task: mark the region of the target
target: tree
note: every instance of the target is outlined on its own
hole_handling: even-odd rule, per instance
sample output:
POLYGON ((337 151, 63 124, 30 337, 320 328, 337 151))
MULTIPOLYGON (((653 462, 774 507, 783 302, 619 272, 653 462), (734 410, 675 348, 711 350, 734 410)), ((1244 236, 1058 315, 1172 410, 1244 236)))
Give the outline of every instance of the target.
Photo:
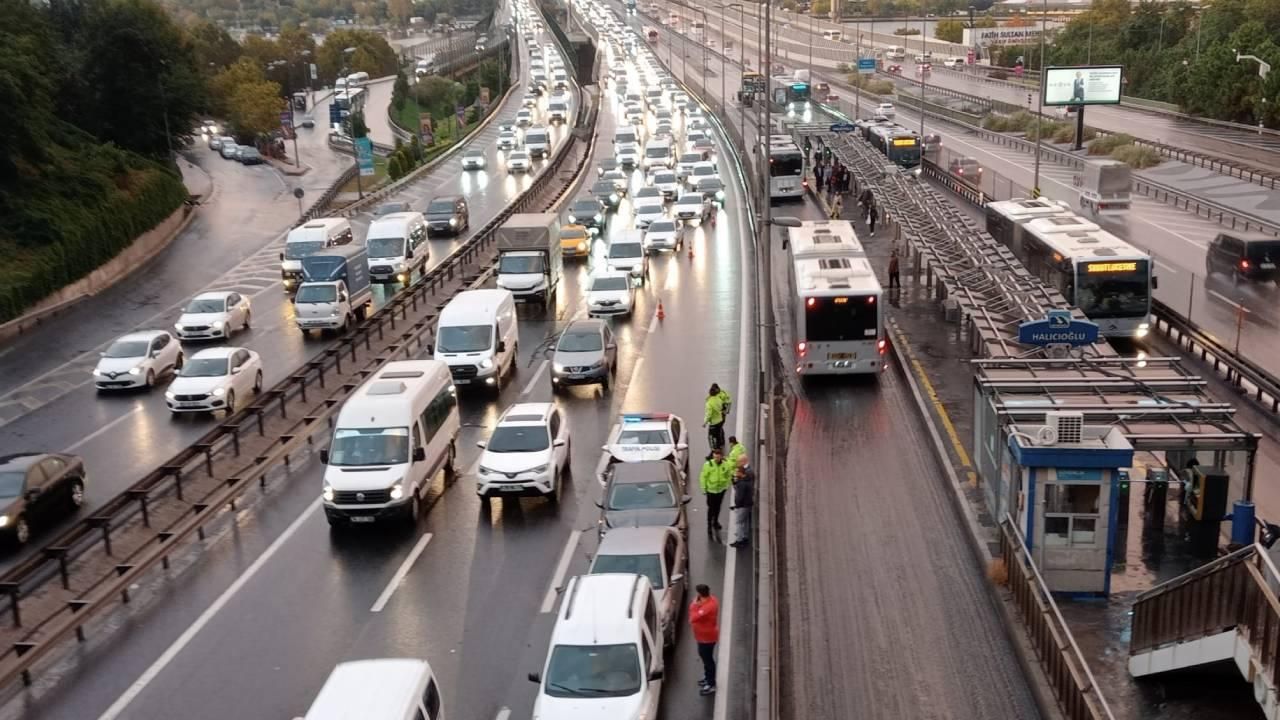
POLYGON ((389 15, 398 25, 402 27, 406 26, 413 12, 413 7, 410 0, 388 0, 387 5, 387 10, 389 15))
POLYGON ((399 180, 404 174, 399 155, 394 154, 389 157, 387 164, 387 173, 389 178, 393 181, 399 180))
POLYGON ((18 179, 18 164, 37 166, 48 158, 45 147, 48 142, 44 119, 53 113, 53 84, 44 69, 53 66, 54 60, 50 51, 52 38, 44 21, 29 3, 19 2, 12 7, 8 22, 0 26, 0 126, 6 129, 0 135, 0 188, 18 179))
POLYGON ((935 38, 945 41, 955 43, 959 43, 963 41, 963 32, 965 28, 965 23, 959 20, 950 19, 939 20, 936 26, 935 33, 935 38))
POLYGON ((229 117, 241 136, 256 137, 274 130, 280 126, 280 113, 285 107, 278 84, 269 80, 237 87, 228 99, 229 117))
POLYGON ((395 74, 399 65, 398 55, 382 35, 368 31, 339 29, 329 33, 315 54, 319 75, 324 82, 331 83, 340 75, 358 71, 368 72, 373 78, 395 74), (349 48, 354 50, 349 54, 344 51, 349 48))
POLYGON ((402 110, 408 98, 409 90, 410 90, 407 78, 404 72, 398 72, 393 86, 392 103, 393 108, 397 111, 402 110))
POLYGON ((413 93, 416 101, 420 107, 431 111, 434 116, 439 117, 454 113, 454 109, 464 90, 461 84, 447 78, 438 76, 429 76, 420 80, 413 88, 413 93))
POLYGON ((242 48, 225 29, 207 20, 201 20, 187 29, 199 67, 214 72, 224 69, 234 63, 242 55, 242 48))
POLYGON ((831 10, 831 5, 830 0, 814 0, 811 5, 810 12, 811 16, 826 16, 830 14, 831 10))

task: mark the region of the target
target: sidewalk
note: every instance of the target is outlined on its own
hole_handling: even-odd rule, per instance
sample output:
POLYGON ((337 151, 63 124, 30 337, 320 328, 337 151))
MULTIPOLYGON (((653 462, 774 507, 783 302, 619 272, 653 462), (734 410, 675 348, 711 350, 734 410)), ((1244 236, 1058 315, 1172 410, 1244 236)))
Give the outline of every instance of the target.
POLYGON ((206 199, 213 190, 212 178, 206 171, 180 154, 176 159, 177 164, 182 174, 183 181, 190 195, 195 195, 206 199))

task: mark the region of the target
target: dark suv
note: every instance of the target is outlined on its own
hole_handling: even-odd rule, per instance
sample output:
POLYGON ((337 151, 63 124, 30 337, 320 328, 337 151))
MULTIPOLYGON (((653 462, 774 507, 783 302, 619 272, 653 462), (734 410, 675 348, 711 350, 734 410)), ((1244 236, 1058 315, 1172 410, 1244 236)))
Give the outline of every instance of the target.
POLYGON ((466 199, 461 196, 445 196, 433 199, 428 205, 425 215, 427 220, 429 233, 434 234, 446 233, 456 235, 461 233, 469 228, 469 211, 466 199))
POLYGON ((603 233, 607 223, 604 205, 592 197, 585 197, 575 201, 568 211, 568 223, 573 224, 579 224, 592 230, 603 233))
POLYGON ((1206 270, 1208 274, 1219 273, 1229 275, 1233 282, 1238 282, 1242 279, 1255 282, 1280 282, 1280 272, 1276 269, 1280 261, 1280 238, 1262 233, 1229 231, 1219 233, 1209 246, 1206 258, 1206 270))

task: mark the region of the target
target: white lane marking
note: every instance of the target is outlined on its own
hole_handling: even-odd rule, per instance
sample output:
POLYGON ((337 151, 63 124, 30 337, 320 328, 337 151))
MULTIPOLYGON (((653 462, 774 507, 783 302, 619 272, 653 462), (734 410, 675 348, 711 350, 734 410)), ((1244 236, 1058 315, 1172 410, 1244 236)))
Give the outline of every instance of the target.
POLYGON ((529 395, 532 391, 540 378, 547 369, 550 361, 547 359, 543 359, 534 374, 524 388, 521 393, 522 396, 529 395))
POLYGON ((495 717, 495 720, 508 720, 511 714, 511 711, 509 707, 503 706, 499 711, 495 717))
POLYGON ((572 532, 568 538, 564 549, 557 565, 555 573, 542 603, 540 613, 545 614, 553 611, 558 594, 558 590, 562 585, 574 552, 584 531, 578 530, 572 532))
POLYGON ((99 720, 117 720, 127 708, 185 648, 231 600, 271 559, 292 537, 312 515, 321 508, 322 500, 317 497, 284 531, 179 637, 99 718, 99 720))
POLYGON ((133 415, 142 410, 144 406, 138 405, 126 413, 104 425, 67 448, 64 452, 69 453, 73 453, 79 448, 111 429, 118 424, 128 419, 133 415))
POLYGON ((1216 291, 1210 290, 1209 294, 1230 305, 1239 310, 1243 310, 1248 312, 1242 305, 1230 299, 1216 291))
POLYGON ((659 322, 659 318, 655 310, 655 312, 649 325, 647 331, 648 334, 653 334, 656 330, 657 326, 659 322))
POLYGON ((431 533, 424 533, 406 558, 372 607, 370 611, 377 614, 382 611, 394 593, 402 583, 413 565, 429 543, 433 536, 431 533))
POLYGON ((1171 273, 1176 274, 1181 271, 1177 268, 1167 264, 1159 260, 1155 260, 1155 265, 1159 268, 1171 273))

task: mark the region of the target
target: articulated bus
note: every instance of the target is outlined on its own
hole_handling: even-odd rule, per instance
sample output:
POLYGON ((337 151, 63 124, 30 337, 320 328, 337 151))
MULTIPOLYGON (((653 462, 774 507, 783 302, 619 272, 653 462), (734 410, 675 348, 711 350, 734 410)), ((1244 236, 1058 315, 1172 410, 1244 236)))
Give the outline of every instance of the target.
POLYGON ((804 155, 802 150, 794 141, 789 138, 782 142, 775 142, 771 139, 768 149, 770 185, 770 199, 786 199, 803 198, 806 188, 804 174, 804 155))
POLYGON ((1014 200, 991 203, 986 206, 987 230, 994 238, 1006 245, 1031 273, 1060 291, 1072 305, 1079 307, 1090 320, 1098 324, 1100 333, 1107 338, 1140 339, 1149 334, 1152 292, 1158 285, 1153 262, 1148 254, 1052 201, 1042 198, 1031 200, 1014 200))
POLYGON ((771 78, 770 83, 771 92, 770 99, 776 105, 790 118, 805 122, 809 122, 812 118, 812 89, 807 70, 797 70, 793 77, 777 77, 771 78))
POLYGON ((909 168, 917 167, 920 163, 921 155, 920 137, 906 128, 896 125, 877 124, 868 126, 866 137, 874 147, 883 154, 893 163, 899 166, 909 168))
POLYGON ((883 291, 850 222, 836 221, 805 222, 788 230, 791 253, 790 273, 795 334, 794 359, 796 372, 799 376, 842 374, 878 374, 887 367, 885 360, 886 343, 883 291))

